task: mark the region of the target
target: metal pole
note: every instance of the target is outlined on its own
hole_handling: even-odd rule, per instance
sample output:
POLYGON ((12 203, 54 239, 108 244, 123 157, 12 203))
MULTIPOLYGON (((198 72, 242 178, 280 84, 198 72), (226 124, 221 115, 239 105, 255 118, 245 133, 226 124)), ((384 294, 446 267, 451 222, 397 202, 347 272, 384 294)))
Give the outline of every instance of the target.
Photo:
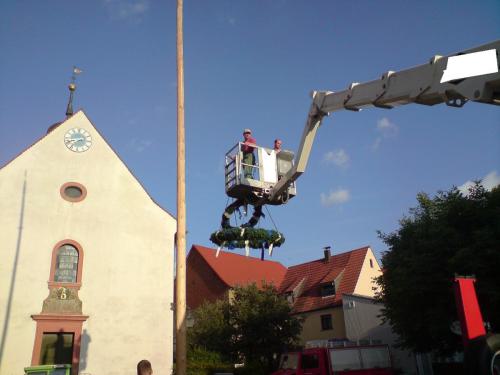
POLYGON ((186 243, 185 239, 186 229, 185 186, 185 142, 184 119, 184 78, 183 55, 183 0, 177 0, 177 223, 176 246, 177 250, 176 261, 176 375, 186 375, 186 306, 186 243))

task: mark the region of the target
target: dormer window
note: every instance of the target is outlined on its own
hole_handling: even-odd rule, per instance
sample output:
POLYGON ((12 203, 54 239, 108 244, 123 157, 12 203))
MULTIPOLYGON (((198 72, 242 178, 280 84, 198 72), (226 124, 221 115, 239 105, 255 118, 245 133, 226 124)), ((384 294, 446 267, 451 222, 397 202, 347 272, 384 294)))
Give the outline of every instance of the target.
POLYGON ((335 282, 330 282, 332 283, 329 283, 321 285, 321 295, 322 297, 326 297, 335 295, 335 282))
POLYGON ((293 292, 289 292, 285 293, 285 295, 286 299, 289 304, 293 304, 294 302, 294 297, 293 292))

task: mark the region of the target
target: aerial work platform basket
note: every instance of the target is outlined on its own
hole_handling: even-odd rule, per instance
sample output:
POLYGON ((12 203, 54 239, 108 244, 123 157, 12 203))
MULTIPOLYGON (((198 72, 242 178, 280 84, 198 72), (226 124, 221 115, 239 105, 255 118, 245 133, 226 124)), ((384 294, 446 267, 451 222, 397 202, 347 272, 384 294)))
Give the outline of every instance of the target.
MULTIPOLYGON (((287 150, 281 150, 278 154, 272 149, 259 146, 254 147, 253 153, 254 157, 254 163, 249 165, 242 150, 242 142, 239 142, 228 151, 225 156, 225 191, 228 196, 237 199, 247 199, 251 201, 268 197, 272 189, 281 178, 293 168, 294 153, 287 150)), ((294 182, 288 188, 284 194, 272 201, 266 201, 265 204, 279 205, 287 202, 288 200, 296 195, 296 187, 294 182)))

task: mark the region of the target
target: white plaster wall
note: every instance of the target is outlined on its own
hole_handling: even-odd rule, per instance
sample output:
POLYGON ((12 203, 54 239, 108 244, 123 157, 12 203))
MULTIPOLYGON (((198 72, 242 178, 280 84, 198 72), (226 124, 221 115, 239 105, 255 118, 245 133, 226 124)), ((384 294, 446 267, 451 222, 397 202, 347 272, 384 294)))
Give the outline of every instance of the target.
POLYGON ((403 350, 396 345, 398 336, 392 332, 391 327, 388 322, 383 323, 380 316, 383 305, 375 302, 370 298, 351 295, 343 295, 343 307, 345 320, 346 334, 347 338, 352 341, 365 340, 380 340, 382 344, 390 345, 391 358, 394 368, 401 370, 403 374, 410 375, 417 375, 416 363, 414 354, 407 350, 403 350))
POLYGON ((379 264, 371 249, 372 248, 368 248, 365 257, 355 289, 353 294, 357 294, 371 297, 375 296, 375 291, 373 288, 379 289, 378 285, 374 282, 374 278, 380 276, 382 272, 379 264), (370 265, 370 260, 372 260, 373 268, 370 265))
POLYGON ((90 316, 84 324, 80 372, 86 374, 135 374, 136 362, 145 358, 150 360, 156 373, 169 374, 172 364, 172 351, 173 315, 171 309, 173 298, 173 243, 176 224, 174 218, 155 204, 128 170, 97 132, 81 111, 0 170, 0 346, 0 375, 20 374, 24 366, 30 365, 36 324, 29 315, 40 313, 43 301, 47 296, 52 251, 55 244, 64 239, 73 239, 82 245, 84 253, 82 284, 79 295, 83 303, 83 314, 90 316), (91 133, 93 146, 86 152, 76 153, 67 149, 63 142, 65 132, 74 127, 82 127, 91 133), (87 198, 81 202, 72 203, 62 199, 59 192, 61 185, 70 181, 81 183, 87 188, 87 198), (22 228, 20 222, 24 183, 26 188, 22 228))

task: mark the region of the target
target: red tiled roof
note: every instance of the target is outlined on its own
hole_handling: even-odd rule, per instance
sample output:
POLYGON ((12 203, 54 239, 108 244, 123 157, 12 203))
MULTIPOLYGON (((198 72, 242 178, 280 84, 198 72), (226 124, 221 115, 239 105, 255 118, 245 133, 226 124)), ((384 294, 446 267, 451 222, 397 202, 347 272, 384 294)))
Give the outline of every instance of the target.
POLYGON ((363 262, 369 247, 365 247, 355 250, 332 256, 328 263, 321 259, 289 267, 280 288, 280 293, 292 292, 303 279, 305 284, 300 288, 303 291, 294 299, 293 312, 298 313, 320 309, 341 304, 342 294, 346 293, 353 294, 361 270, 363 262), (321 297, 321 284, 333 281, 343 272, 339 285, 336 285, 336 295, 328 297, 321 297))
POLYGON ((193 245, 189 255, 194 251, 199 253, 207 263, 225 284, 231 287, 239 285, 242 286, 255 283, 259 286, 264 282, 269 284, 273 283, 278 289, 288 269, 280 263, 275 261, 263 260, 259 258, 249 257, 224 251, 220 252, 218 257, 216 257, 216 250, 198 245, 193 245))

